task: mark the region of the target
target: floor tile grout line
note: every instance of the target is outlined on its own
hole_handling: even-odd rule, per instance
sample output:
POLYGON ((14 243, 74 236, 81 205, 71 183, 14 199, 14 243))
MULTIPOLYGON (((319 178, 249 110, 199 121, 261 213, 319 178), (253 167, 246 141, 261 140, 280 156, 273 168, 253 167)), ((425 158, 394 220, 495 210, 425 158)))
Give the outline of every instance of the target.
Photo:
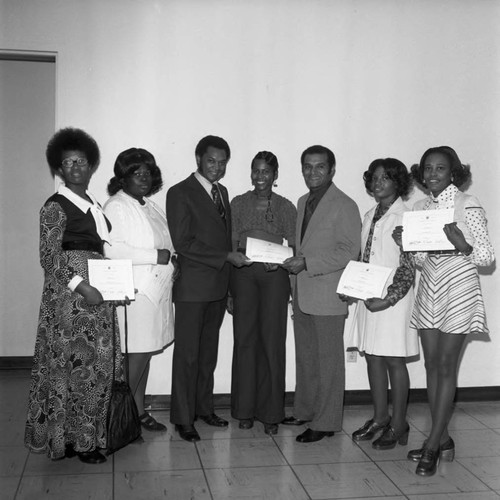
POLYGON ((27 452, 24 462, 24 463, 19 479, 14 495, 14 500, 16 500, 17 496, 18 496, 19 492, 26 468, 29 457, 31 452, 28 450, 26 450, 27 452))
MULTIPOLYGON (((463 463, 462 462, 460 458, 454 460, 458 463, 477 479, 480 482, 485 486, 488 490, 498 494, 497 492, 486 483, 463 463)), ((470 458, 489 458, 487 457, 468 457, 470 458)), ((466 458, 468 458, 467 457, 463 457, 466 458)))
POLYGON ((271 436, 271 440, 272 439, 280 454, 282 455, 285 462, 290 469, 292 473, 297 480, 300 485, 303 489, 309 500, 311 499, 311 497, 308 492, 304 485, 297 474, 293 466, 293 464, 290 464, 288 460, 279 446, 275 439, 275 436, 271 436))
POLYGON ((206 485, 207 485, 208 492, 210 496, 211 500, 215 500, 208 478, 203 462, 200 451, 198 447, 198 443, 194 443, 195 448, 199 461, 200 465, 206 485))

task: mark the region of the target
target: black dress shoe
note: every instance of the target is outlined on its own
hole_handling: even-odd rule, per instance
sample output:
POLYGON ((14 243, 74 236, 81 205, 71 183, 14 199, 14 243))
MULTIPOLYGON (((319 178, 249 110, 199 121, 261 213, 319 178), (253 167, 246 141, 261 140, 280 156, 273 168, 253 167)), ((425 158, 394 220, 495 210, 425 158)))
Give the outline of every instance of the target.
POLYGON ((163 424, 159 422, 152 416, 149 413, 145 412, 139 416, 140 423, 143 428, 149 431, 158 432, 163 432, 167 430, 167 427, 163 424))
POLYGON ((227 427, 229 422, 225 420, 218 416, 214 413, 213 413, 209 415, 199 415, 197 418, 201 419, 203 421, 207 424, 211 426, 220 427, 227 427))
POLYGON ((278 430, 278 424, 276 424, 264 423, 264 430, 265 434, 270 435, 276 435, 278 430))
POLYGON ((307 429, 306 431, 296 437, 296 442, 306 443, 319 441, 325 437, 330 437, 334 435, 334 431, 316 431, 311 429, 307 429))
POLYGON ((84 452, 77 452, 78 457, 82 462, 90 464, 98 464, 106 462, 106 460, 105 456, 101 454, 98 450, 92 450, 94 451, 84 452))
POLYGON ((309 420, 304 420, 298 419, 292 416, 291 416, 283 419, 282 424, 286 425, 290 425, 299 426, 309 422, 309 420))
POLYGON ((390 422, 390 416, 386 421, 380 424, 371 419, 365 422, 363 426, 357 430, 352 434, 352 439, 355 441, 359 441, 370 440, 374 437, 376 433, 383 430, 390 422))
POLYGON ((422 455, 416 469, 416 474, 422 476, 431 476, 435 474, 439 460, 439 456, 440 454, 439 449, 435 450, 424 448, 422 455))
POLYGON ((252 419, 241 419, 239 423, 239 428, 247 430, 253 428, 254 424, 254 420, 252 419))
POLYGON ((200 437, 198 433, 193 425, 177 425, 176 423, 175 427, 176 429, 179 433, 180 437, 186 441, 191 442, 195 442, 200 441, 200 437))

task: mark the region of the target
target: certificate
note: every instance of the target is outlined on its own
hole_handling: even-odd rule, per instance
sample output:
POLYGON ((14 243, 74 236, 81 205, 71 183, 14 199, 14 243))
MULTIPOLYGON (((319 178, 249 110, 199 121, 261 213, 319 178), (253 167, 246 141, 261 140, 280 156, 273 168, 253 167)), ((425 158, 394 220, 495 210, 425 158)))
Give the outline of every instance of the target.
POLYGON ((364 300, 371 298, 382 298, 386 284, 393 271, 392 268, 366 263, 354 261, 350 261, 342 273, 337 289, 337 293, 364 300))
POLYGON ((442 210, 434 210, 408 211, 403 214, 403 225, 402 242, 404 251, 423 251, 446 250, 455 250, 454 246, 447 238, 443 230, 444 225, 453 222, 454 216, 454 209, 444 209, 442 210))
POLYGON ((245 254, 249 260, 256 262, 281 264, 288 258, 293 256, 293 248, 259 239, 248 237, 246 245, 246 252, 245 254))
POLYGON ((128 259, 102 259, 88 259, 89 280, 90 284, 99 290, 105 300, 123 300, 127 297, 132 301, 135 296, 132 266, 132 261, 128 259))

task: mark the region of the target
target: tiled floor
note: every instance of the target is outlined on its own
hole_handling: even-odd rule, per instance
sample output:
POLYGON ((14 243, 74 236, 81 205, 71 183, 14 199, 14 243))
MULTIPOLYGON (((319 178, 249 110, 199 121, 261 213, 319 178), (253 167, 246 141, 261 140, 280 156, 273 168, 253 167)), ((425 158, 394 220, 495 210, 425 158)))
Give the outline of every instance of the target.
MULTIPOLYGON (((31 454, 23 447, 23 438, 28 379, 26 372, 0 372, 0 499, 122 500, 187 499, 342 499, 381 498, 404 499, 453 499, 482 500, 500 498, 500 402, 458 404, 451 423, 452 435, 458 448, 455 462, 440 464, 437 474, 429 479, 414 475, 415 463, 405 460, 408 449, 420 446, 430 422, 426 405, 416 404, 409 407, 410 439, 407 447, 397 446, 394 450, 378 451, 372 449, 370 443, 354 444, 349 435, 370 417, 370 408, 366 406, 352 406, 345 409, 343 432, 313 444, 298 444, 294 437, 304 429, 280 426, 278 435, 272 438, 265 435, 259 422, 251 431, 240 430, 236 421, 230 419, 229 429, 217 430, 201 422, 196 425, 203 439, 196 445, 182 441, 169 424, 168 432, 163 434, 144 434, 145 442, 119 451, 103 465, 85 465, 76 458, 53 462, 43 456, 31 454)), ((168 412, 155 412, 155 418, 168 423, 168 412)), ((219 410, 220 415, 230 418, 228 410, 219 410)))

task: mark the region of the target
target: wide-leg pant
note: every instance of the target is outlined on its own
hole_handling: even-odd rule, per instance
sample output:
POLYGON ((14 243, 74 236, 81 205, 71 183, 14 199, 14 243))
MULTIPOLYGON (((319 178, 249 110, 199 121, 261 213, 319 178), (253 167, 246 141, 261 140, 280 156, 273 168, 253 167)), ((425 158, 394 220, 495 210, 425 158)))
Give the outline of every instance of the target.
POLYGON ((250 266, 232 270, 231 291, 233 298, 233 314, 234 344, 232 370, 231 405, 233 418, 242 419, 255 418, 266 423, 279 423, 284 417, 286 330, 290 283, 288 273, 280 267, 275 271, 266 272, 263 264, 255 263, 250 266))
POLYGON ((345 359, 343 335, 345 320, 345 315, 328 315, 324 316, 304 314, 298 306, 297 292, 294 297, 294 322, 296 361, 296 386, 294 402, 294 416, 299 419, 311 421, 309 427, 314 430, 321 431, 340 431, 342 427, 343 403, 345 384, 345 359))

